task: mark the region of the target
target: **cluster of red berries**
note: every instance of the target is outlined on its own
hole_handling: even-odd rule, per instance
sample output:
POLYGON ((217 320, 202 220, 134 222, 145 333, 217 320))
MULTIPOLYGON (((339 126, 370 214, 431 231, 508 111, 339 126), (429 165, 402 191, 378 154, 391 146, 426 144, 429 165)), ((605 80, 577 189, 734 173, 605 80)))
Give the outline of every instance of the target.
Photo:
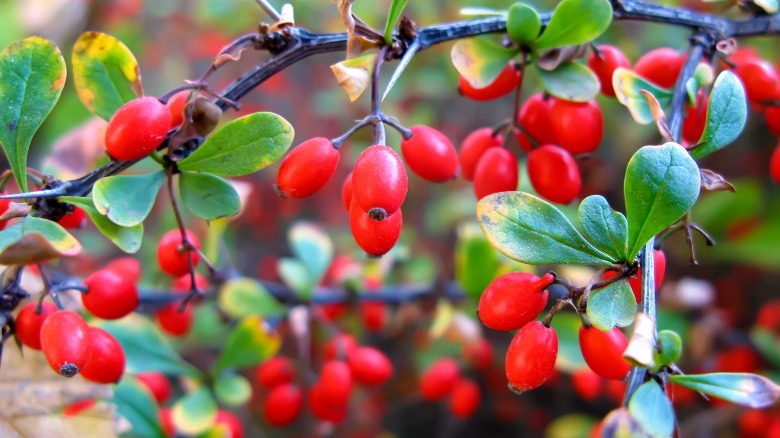
MULTIPOLYGON (((391 361, 380 351, 370 347, 359 346, 350 335, 342 333, 330 340, 325 348, 325 360, 321 367, 318 381, 310 387, 308 394, 308 406, 313 415, 319 420, 338 424, 346 418, 349 399, 352 392, 353 382, 370 386, 381 385, 391 378, 393 371, 391 361)), ((264 415, 269 424, 278 427, 289 425, 297 418, 303 407, 304 395, 299 386, 294 383, 296 372, 294 365, 291 360, 283 356, 277 356, 261 364, 257 369, 257 381, 269 391, 264 401, 264 415)))
POLYGON ((419 384, 421 396, 427 401, 437 402, 449 397, 448 403, 450 411, 454 416, 464 419, 471 417, 478 409, 481 399, 481 392, 478 384, 472 380, 461 376, 458 362, 454 358, 445 357, 437 360, 421 375, 419 384))
MULTIPOLYGON (((192 290, 192 279, 190 275, 190 258, 191 256, 193 269, 198 266, 200 258, 197 252, 185 248, 180 230, 176 229, 168 232, 160 239, 157 249, 157 257, 159 266, 162 271, 174 278, 171 289, 174 293, 185 295, 192 290)), ((192 325, 194 316, 192 307, 189 303, 182 312, 178 302, 172 302, 161 307, 155 314, 155 318, 162 330, 172 336, 182 336, 188 333, 192 325)), ((185 230, 188 243, 199 251, 201 250, 201 244, 196 235, 189 230, 185 230)), ((195 280, 195 286, 202 291, 208 287, 208 280, 197 272, 194 274, 195 280)))

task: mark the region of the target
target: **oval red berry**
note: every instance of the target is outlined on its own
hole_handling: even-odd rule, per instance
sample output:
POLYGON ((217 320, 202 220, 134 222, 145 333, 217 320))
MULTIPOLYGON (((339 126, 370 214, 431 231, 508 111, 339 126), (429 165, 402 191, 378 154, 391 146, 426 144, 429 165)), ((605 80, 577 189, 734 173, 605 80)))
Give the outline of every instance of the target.
POLYGON ((337 168, 340 156, 338 151, 327 138, 317 137, 312 139, 305 141, 290 151, 282 161, 277 176, 276 188, 281 196, 289 198, 304 198, 312 195, 323 187, 329 180, 337 168))
POLYGON ((410 128, 413 135, 408 139, 401 139, 401 150, 405 161, 412 171, 425 180, 437 183, 445 182, 456 177, 459 169, 458 156, 454 147, 450 141, 444 134, 437 130, 427 126, 418 125, 410 128))
POLYGON ((105 144, 108 153, 114 160, 136 160, 146 157, 162 143, 171 127, 171 113, 168 107, 154 97, 147 96, 132 100, 118 109, 109 122, 105 136, 105 144))

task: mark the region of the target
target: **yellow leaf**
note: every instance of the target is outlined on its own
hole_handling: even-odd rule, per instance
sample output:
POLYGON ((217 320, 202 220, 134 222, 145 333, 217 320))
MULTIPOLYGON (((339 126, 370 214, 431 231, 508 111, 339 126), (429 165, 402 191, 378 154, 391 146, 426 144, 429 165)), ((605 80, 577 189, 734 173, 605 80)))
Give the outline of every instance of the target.
POLYGON ((356 101, 365 91, 371 82, 371 75, 372 75, 377 54, 368 54, 340 62, 331 66, 333 72, 340 85, 347 93, 351 102, 356 101))

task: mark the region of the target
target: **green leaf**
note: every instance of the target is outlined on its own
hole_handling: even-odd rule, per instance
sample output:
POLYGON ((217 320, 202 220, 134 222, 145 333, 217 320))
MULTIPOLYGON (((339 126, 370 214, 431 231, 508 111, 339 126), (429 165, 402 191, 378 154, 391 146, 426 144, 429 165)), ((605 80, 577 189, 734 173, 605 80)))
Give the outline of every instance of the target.
POLYGON ((628 410, 632 416, 636 421, 649 436, 654 438, 669 437, 673 436, 675 424, 675 413, 670 401, 662 389, 655 381, 648 381, 640 386, 630 399, 628 406, 628 410))
POLYGON ((714 72, 711 65, 704 63, 700 63, 696 68, 693 75, 686 83, 686 89, 689 105, 693 108, 695 108, 697 104, 697 98, 699 91, 708 86, 714 81, 714 72))
POLYGON ((393 0, 390 6, 389 12, 386 23, 385 27, 384 36, 385 41, 388 45, 392 45, 392 36, 393 30, 395 26, 400 18, 402 13, 408 2, 408 0, 393 0))
POLYGON ((639 149, 630 160, 627 167, 624 184, 624 195, 629 226, 628 253, 627 260, 632 261, 647 241, 678 220, 692 208, 698 198, 700 190, 700 174, 697 164, 683 147, 675 143, 667 143, 661 146, 645 146, 639 149))
POLYGON ((682 353, 682 340, 679 334, 671 330, 663 330, 658 333, 658 350, 655 354, 655 361, 658 366, 670 365, 678 361, 682 353))
POLYGON ((611 4, 608 0, 562 0, 553 12, 551 19, 541 36, 537 41, 536 46, 538 50, 556 47, 584 44, 593 40, 602 34, 609 26, 613 16, 611 4))
POLYGON ((240 201, 238 193, 230 183, 219 177, 205 173, 182 172, 179 177, 179 188, 181 197, 184 204, 194 215, 206 220, 210 221, 225 217, 232 216, 238 213, 240 209, 240 201))
POLYGON ((295 291, 301 299, 307 299, 311 297, 316 283, 310 277, 309 271, 304 263, 297 259, 291 258, 281 258, 278 262, 278 273, 284 283, 295 291))
POLYGON ((257 365, 275 354, 281 345, 281 339, 278 334, 270 330, 260 316, 249 316, 242 319, 230 334, 222 351, 213 368, 213 374, 218 374, 229 368, 239 368, 257 365))
POLYGON ((112 334, 122 345, 125 351, 127 360, 126 369, 127 373, 135 373, 147 371, 155 371, 173 375, 186 375, 196 377, 200 375, 199 371, 184 361, 171 347, 166 341, 155 326, 149 319, 137 314, 131 314, 119 320, 109 321, 101 321, 100 326, 112 334))
POLYGON ((22 192, 28 192, 26 172, 28 152, 33 136, 54 107, 60 96, 66 80, 66 68, 64 59, 56 45, 42 37, 30 37, 8 47, 0 53, 0 144, 5 152, 12 170, 22 192))
POLYGON ((239 318, 252 315, 258 315, 263 317, 272 316, 280 316, 286 314, 286 307, 274 299, 262 284, 250 278, 243 277, 230 280, 226 282, 221 286, 218 297, 220 308, 233 318, 239 318))
POLYGON ((616 261, 590 244, 573 226, 565 216, 553 205, 532 195, 521 192, 502 192, 485 197, 477 205, 477 215, 484 233, 493 246, 508 257, 529 264, 581 264, 603 266, 612 266, 616 261))
POLYGON ((776 402, 780 396, 780 386, 760 375, 745 373, 713 373, 698 375, 677 375, 669 376, 669 380, 673 383, 741 405, 754 408, 761 408, 769 406, 776 402))
POLYGON ((0 264, 6 265, 19 264, 27 264, 44 261, 66 256, 74 256, 81 252, 81 244, 61 226, 53 221, 32 217, 27 217, 0 232, 0 264))
POLYGON ((332 242, 328 235, 319 227, 313 223, 300 221, 292 225, 288 233, 288 240, 293 253, 303 264, 306 268, 309 274, 309 279, 315 283, 318 283, 329 267, 332 261, 334 251, 332 242))
POLYGON ((542 69, 537 65, 536 70, 540 76, 543 85, 546 91, 550 94, 561 99, 578 102, 584 102, 594 98, 598 93, 600 89, 600 84, 597 77, 590 69, 583 65, 573 61, 569 61, 561 64, 554 70, 550 71, 542 69))
POLYGON ((495 277, 500 262, 498 252, 492 247, 479 228, 473 226, 461 227, 458 231, 458 239, 455 250, 455 276, 458 283, 469 296, 476 300, 481 296, 484 290, 495 277))
POLYGON ((507 30, 508 34, 513 41, 519 45, 530 47, 537 38, 541 29, 541 21, 537 12, 531 7, 522 3, 516 3, 509 8, 507 19, 507 30))
POLYGON ((778 340, 774 333, 766 329, 758 327, 754 327, 750 332, 750 340, 762 356, 763 357, 776 368, 780 369, 780 348, 778 348, 778 340))
POLYGON ((72 53, 72 61, 74 84, 79 98, 89 111, 108 121, 119 108, 127 102, 143 95, 140 71, 137 61, 130 50, 120 41, 112 36, 98 32, 85 32, 78 37, 72 53))
POLYGON ((178 168, 183 171, 194 171, 210 173, 227 177, 247 175, 266 167, 281 158, 291 145, 294 135, 294 130, 287 120, 276 114, 267 112, 258 112, 233 120, 211 136, 191 155, 178 163, 178 168))
POLYGON ((129 227, 141 224, 149 214, 166 175, 165 171, 161 170, 153 173, 138 175, 127 175, 111 176, 98 180, 95 184, 93 190, 94 205, 100 213, 107 216, 110 220, 118 225, 129 227))
POLYGON ((624 327, 629 325, 633 322, 637 309, 637 303, 627 279, 621 279, 603 288, 592 291, 587 302, 587 316, 593 326, 602 331, 611 331, 615 326, 624 327))
POLYGON ((583 199, 578 210, 578 218, 580 227, 585 237, 600 250, 620 261, 626 258, 628 227, 627 219, 621 213, 611 209, 608 202, 603 196, 593 195, 583 199))
POLYGON ((465 39, 456 42, 451 51, 451 60, 457 71, 475 88, 483 88, 492 83, 509 62, 517 55, 519 49, 509 49, 502 46, 489 37, 485 36, 465 39))
POLYGON ((552 321, 551 326, 558 335, 558 356, 555 365, 556 369, 567 373, 571 373, 579 369, 587 368, 587 365, 582 355, 579 340, 579 332, 582 325, 582 319, 577 315, 571 312, 561 312, 556 314, 552 321))
POLYGON ((226 373, 219 376, 214 383, 214 390, 216 397, 219 402, 228 406, 241 406, 248 402, 252 395, 252 389, 250 384, 247 379, 240 375, 230 373, 226 373))
POLYGON ((499 9, 484 7, 478 7, 464 7, 459 10, 459 15, 470 16, 498 16, 503 17, 507 16, 507 10, 503 9, 499 9))
POLYGON ((193 392, 179 399, 174 405, 172 409, 172 419, 177 433, 181 433, 187 435, 196 435, 211 428, 215 421, 217 413, 217 406, 208 388, 204 385, 193 392))
POLYGON ((150 391, 131 376, 126 375, 113 389, 113 397, 110 402, 117 406, 117 413, 129 421, 132 426, 132 430, 128 435, 134 437, 157 438, 164 438, 168 435, 163 429, 160 421, 158 404, 154 399, 150 391))
POLYGON ((142 223, 129 227, 124 227, 116 224, 100 213, 95 207, 92 199, 85 197, 60 197, 59 200, 65 202, 78 206, 85 211, 100 232, 115 244, 119 248, 123 251, 129 253, 136 253, 140 248, 142 242, 144 229, 142 223))
POLYGON ((709 99, 705 129, 698 145, 689 152, 693 157, 698 159, 708 155, 726 146, 735 140, 741 133, 747 121, 747 104, 745 91, 741 81, 730 71, 726 70, 719 75, 714 84, 709 99))
POLYGON ((652 111, 645 97, 640 91, 644 90, 652 94, 663 108, 669 105, 671 101, 672 94, 671 90, 661 88, 645 80, 629 69, 618 67, 613 74, 613 85, 618 101, 628 108, 633 119, 640 124, 648 124, 654 122, 652 111))

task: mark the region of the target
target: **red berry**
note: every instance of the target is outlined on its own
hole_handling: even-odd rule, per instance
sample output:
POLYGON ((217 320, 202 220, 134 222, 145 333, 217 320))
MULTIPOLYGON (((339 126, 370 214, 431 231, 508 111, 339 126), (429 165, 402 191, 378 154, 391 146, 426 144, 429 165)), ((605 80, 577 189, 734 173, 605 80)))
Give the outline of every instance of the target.
POLYGON ((575 371, 572 375, 572 386, 576 393, 583 399, 587 401, 595 401, 599 396, 602 389, 602 378, 597 374, 588 368, 575 371))
POLYGON ((371 214, 373 218, 379 220, 390 216, 398 210, 406 197, 408 186, 408 176, 399 156, 393 149, 383 145, 374 145, 365 149, 358 158, 353 171, 353 197, 360 209, 371 214))
POLYGON ((484 371, 488 370, 492 366, 493 360, 493 349, 491 344, 487 339, 481 338, 478 341, 465 344, 462 351, 462 356, 474 369, 484 371))
POLYGON ((296 419, 300 412, 303 401, 303 396, 301 390, 295 385, 290 383, 286 383, 272 389, 269 393, 264 403, 264 414, 266 419, 271 425, 279 427, 289 425, 296 419))
POLYGON ((387 315, 385 303, 378 301, 365 301, 360 303, 361 317, 364 325, 369 332, 376 333, 381 331, 384 327, 387 315))
POLYGON ((462 95, 477 101, 488 101, 505 95, 513 91, 518 85, 520 81, 521 73, 515 68, 514 63, 510 62, 505 67, 491 83, 482 88, 474 88, 462 75, 459 79, 459 90, 462 95))
POLYGON ((168 100, 167 105, 171 115, 171 121, 170 128, 172 129, 177 127, 182 124, 184 117, 184 108, 193 90, 184 90, 175 94, 168 100))
MULTIPOLYGON (((518 121, 524 132, 532 137, 538 144, 555 143, 556 140, 552 125, 552 99, 547 98, 540 92, 529 97, 523 104, 518 115, 518 121)), ((518 138, 522 145, 522 140, 518 138)))
POLYGON ((343 182, 341 192, 341 196, 343 205, 346 210, 349 211, 350 204, 353 196, 352 177, 354 173, 350 172, 343 182))
MULTIPOLYGON (((655 289, 658 290, 662 284, 665 274, 666 261, 665 254, 660 250, 654 250, 654 275, 655 289)), ((637 303, 641 302, 642 293, 641 292, 641 282, 642 268, 638 269, 635 277, 630 277, 628 280, 636 299, 637 303)), ((603 276, 605 280, 613 277, 617 273, 614 271, 607 271, 603 276)))
POLYGON ((62 416, 75 416, 80 415, 94 406, 96 403, 95 399, 83 399, 70 404, 62 410, 62 416))
POLYGON ((105 144, 108 153, 114 160, 137 160, 145 157, 155 150, 164 140, 171 126, 171 111, 155 97, 147 96, 132 100, 118 109, 109 122, 105 135, 105 144))
POLYGON ((348 402, 352 387, 352 374, 348 365, 341 361, 333 360, 325 363, 322 368, 318 385, 320 387, 321 397, 329 403, 337 405, 344 405, 348 402))
POLYGON ((174 302, 165 305, 158 310, 155 315, 160 328, 166 333, 172 336, 182 336, 188 333, 192 325, 194 317, 192 307, 188 305, 183 312, 179 310, 179 302, 174 302))
POLYGON ((357 244, 368 254, 374 256, 380 256, 388 252, 396 243, 400 235, 403 223, 403 217, 402 212, 399 208, 392 214, 379 222, 373 219, 358 205, 354 197, 349 212, 350 230, 357 244))
MULTIPOLYGON (((176 278, 172 283, 171 287, 173 291, 180 292, 188 292, 192 290, 192 279, 189 273, 188 273, 176 278)), ((204 291, 209 287, 209 283, 207 279, 203 276, 198 273, 194 273, 195 280, 195 284, 200 291, 204 291)))
POLYGON ((653 50, 643 55, 636 63, 634 67, 635 73, 641 77, 663 88, 672 88, 677 80, 685 60, 685 57, 675 50, 671 48, 664 47, 653 50))
POLYGON ((15 324, 16 336, 23 345, 36 350, 41 350, 41 327, 46 318, 53 313, 57 311, 57 307, 53 304, 45 301, 41 303, 41 310, 40 314, 35 312, 38 303, 30 303, 23 307, 16 318, 15 324))
POLYGON ((219 426, 222 432, 219 436, 226 438, 244 438, 244 431, 242 423, 233 413, 225 410, 218 410, 215 420, 215 426, 219 426))
POLYGON ((106 269, 95 272, 85 279, 84 283, 88 289, 81 296, 85 308, 96 317, 104 319, 117 319, 125 316, 135 310, 139 303, 139 296, 138 291, 134 283, 112 271, 106 269))
MULTIPOLYGON (((771 134, 776 136, 780 136, 780 107, 776 106, 767 106, 764 113, 765 122, 771 134)), ((0 211, 2 211, 2 204, 0 204, 0 211)))
POLYGON ((684 140, 692 144, 696 144, 699 140, 704 131, 706 124, 706 118, 709 101, 709 95, 705 94, 700 89, 697 96, 697 104, 695 108, 691 108, 686 105, 687 113, 682 126, 682 136, 684 140))
POLYGON ((740 78, 745 86, 745 91, 748 99, 753 102, 758 103, 762 103, 766 100, 775 100, 780 98, 780 78, 774 67, 769 63, 763 60, 754 60, 737 64, 735 71, 736 75, 740 78))
POLYGON ((518 391, 527 391, 539 387, 553 375, 558 351, 558 338, 554 329, 544 326, 540 321, 531 321, 516 333, 507 351, 505 363, 506 376, 510 384, 518 391))
POLYGON ((452 358, 446 357, 437 360, 426 370, 420 378, 420 392, 423 398, 428 401, 439 401, 451 393, 453 388, 460 378, 460 369, 457 361, 452 358))
POLYGON ((342 405, 330 403, 323 395, 322 388, 319 384, 316 384, 311 387, 309 394, 309 406, 315 417, 321 420, 336 423, 343 421, 346 416, 346 405, 342 405))
POLYGON ((743 373, 754 373, 759 371, 762 367, 762 359, 754 349, 746 345, 736 345, 718 354, 715 361, 715 370, 718 372, 743 373))
POLYGON ((163 373, 150 371, 150 372, 139 373, 135 376, 138 381, 148 388, 153 395, 158 404, 162 405, 164 403, 169 399, 172 393, 172 386, 169 380, 163 373))
POLYGON ((518 329, 536 318, 543 310, 548 300, 549 291, 545 289, 554 281, 555 277, 551 274, 546 274, 541 278, 531 273, 519 272, 511 272, 498 277, 490 283, 480 297, 478 309, 478 315, 483 324, 492 329, 506 331, 518 329))
POLYGON ((142 268, 141 263, 138 259, 131 257, 121 257, 111 261, 106 265, 105 269, 113 272, 125 278, 126 280, 136 284, 141 280, 142 274, 142 268))
POLYGON ((457 382, 452 390, 452 394, 449 403, 449 408, 453 415, 459 418, 464 419, 471 417, 478 409, 481 399, 481 395, 479 387, 475 382, 467 379, 462 379, 457 382))
POLYGON ((559 147, 552 145, 544 145, 532 150, 528 157, 528 173, 531 184, 540 196, 551 202, 565 204, 572 202, 579 195, 581 186, 581 176, 576 162, 570 153, 559 147))
POLYGON ((573 155, 592 153, 596 151, 603 138, 603 119, 601 109, 593 99, 587 102, 574 102, 558 99, 552 99, 552 129, 559 145, 573 155))
POLYGON ((623 354, 628 344, 627 338, 618 328, 614 328, 608 332, 604 332, 594 327, 588 328, 581 326, 579 333, 579 340, 582 353, 586 363, 596 374, 606 379, 619 380, 624 378, 631 369, 631 365, 623 358, 623 354))
POLYGON ((776 182, 774 183, 780 184, 780 144, 777 145, 771 157, 770 162, 769 169, 771 178, 776 182))
POLYGON ((49 315, 44 321, 40 331, 40 337, 42 349, 50 366, 61 375, 68 377, 72 377, 83 370, 88 360, 91 346, 91 337, 88 332, 89 327, 81 316, 73 311, 65 310, 58 310, 49 315))
POLYGON ((412 171, 425 180, 437 183, 445 182, 456 177, 459 167, 457 152, 448 138, 441 132, 428 126, 419 125, 410 127, 412 135, 409 139, 401 139, 401 150, 405 161, 412 171))
POLYGON ((474 173, 474 191, 477 198, 479 200, 491 194, 500 192, 516 190, 519 180, 519 171, 516 157, 508 150, 501 148, 490 148, 480 158, 474 173))
POLYGON ((310 196, 322 188, 329 180, 335 171, 339 162, 339 152, 327 138, 317 137, 305 141, 290 151, 282 161, 277 176, 276 189, 281 196, 288 198, 304 198, 310 196))
POLYGON ((274 388, 292 382, 295 376, 295 368, 291 360, 283 356, 275 356, 262 363, 257 369, 256 373, 258 382, 263 386, 267 388, 274 388))
POLYGON ((108 332, 98 327, 89 327, 88 332, 91 341, 91 345, 88 359, 80 374, 86 379, 93 382, 106 384, 113 383, 118 383, 124 373, 125 367, 125 353, 121 345, 115 337, 108 332))
POLYGON ((493 128, 486 127, 478 129, 469 134, 462 142, 459 155, 460 164, 463 178, 469 181, 473 180, 476 167, 480 159, 487 150, 493 147, 501 147, 505 138, 500 134, 493 135, 493 128))
POLYGON ((616 47, 609 45, 599 45, 598 47, 601 57, 597 56, 595 50, 590 53, 587 63, 589 67, 596 75, 599 80, 601 87, 601 93, 607 96, 615 97, 612 78, 615 70, 620 67, 625 68, 630 68, 630 63, 624 54, 616 47))
POLYGON ((83 228, 86 224, 87 219, 87 215, 85 211, 78 207, 74 207, 73 212, 67 212, 57 223, 64 228, 69 229, 78 229, 83 228))
POLYGON ((358 345, 354 338, 350 335, 342 332, 338 334, 327 342, 325 349, 325 360, 331 360, 345 358, 349 356, 349 355, 358 345))
MULTIPOLYGON (((1 215, 6 212, 10 205, 12 201, 13 200, 7 199, 0 199, 0 215, 1 215)), ((8 222, 8 220, 2 220, 4 221, 0 221, 0 231, 2 231, 7 226, 8 222)), ((5 194, 5 192, 0 192, 0 196, 5 194)))
MULTIPOLYGON (((757 326, 772 332, 780 332, 780 299, 776 299, 762 304, 756 317, 755 323, 757 326)), ((17 319, 17 331, 18 329, 18 321, 17 319)))
POLYGON ((175 428, 172 416, 172 411, 168 408, 160 408, 159 412, 160 422, 162 427, 168 438, 175 438, 175 428))
POLYGON ((348 361, 354 380, 360 383, 371 385, 378 385, 384 383, 389 380, 393 373, 393 366, 387 357, 379 350, 369 347, 357 347, 351 351, 348 357, 348 361))
MULTIPOLYGON (((158 244, 157 251, 157 256, 159 265, 163 272, 174 277, 179 277, 189 272, 189 257, 191 252, 193 267, 197 266, 199 261, 199 257, 195 251, 188 251, 183 247, 182 242, 181 234, 178 229, 174 229, 163 235, 158 244)), ((188 242, 199 250, 201 249, 200 240, 188 230, 186 232, 188 242)))

